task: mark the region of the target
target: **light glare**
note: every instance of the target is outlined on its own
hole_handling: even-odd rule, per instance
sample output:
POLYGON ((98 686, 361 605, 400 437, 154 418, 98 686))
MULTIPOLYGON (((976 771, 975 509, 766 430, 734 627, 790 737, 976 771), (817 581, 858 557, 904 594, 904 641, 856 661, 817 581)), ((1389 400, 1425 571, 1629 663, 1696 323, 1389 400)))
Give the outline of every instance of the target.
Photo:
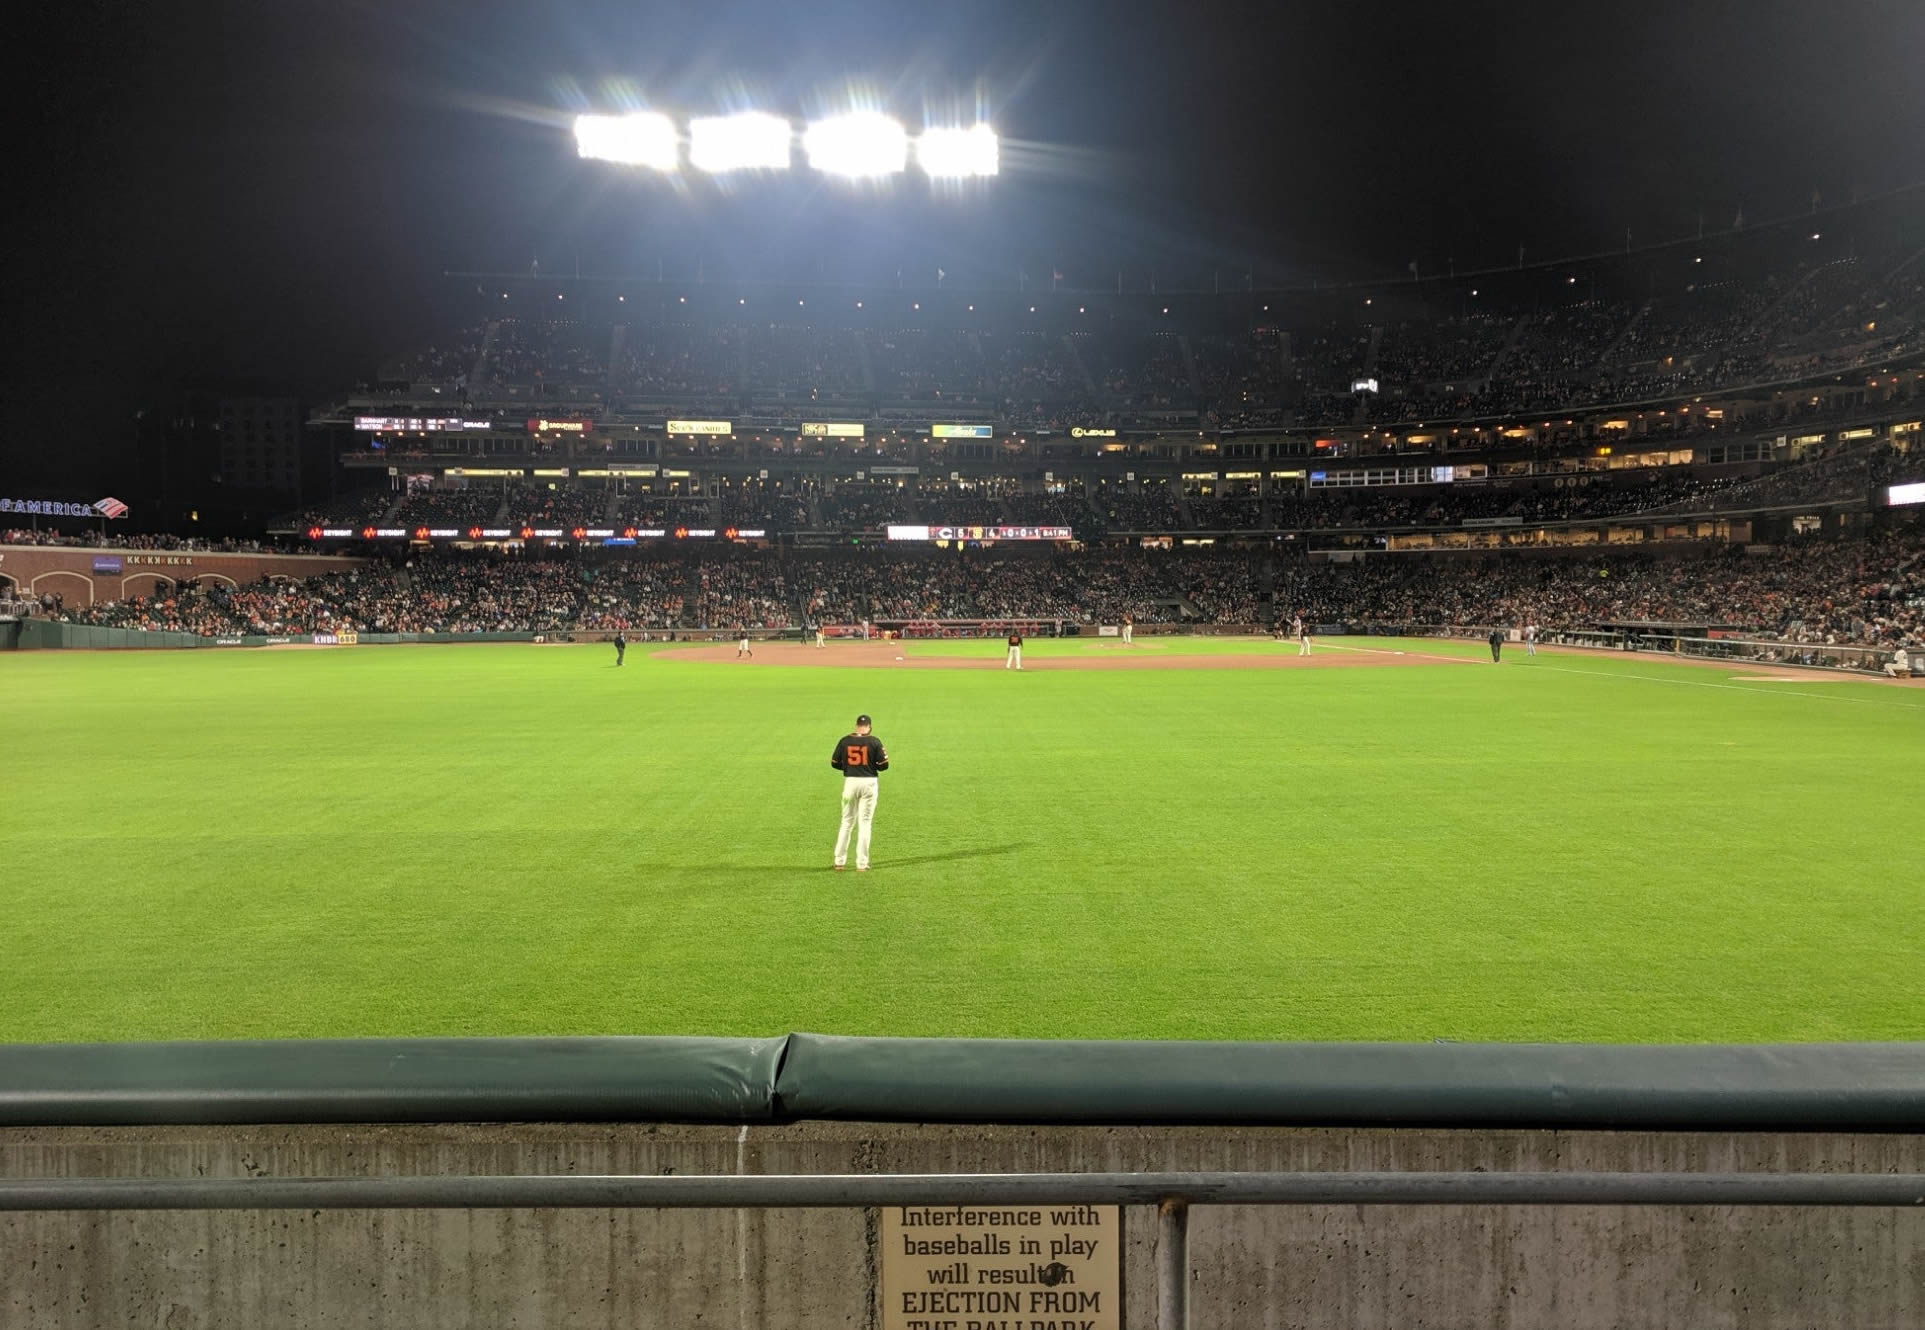
POLYGON ((900 123, 880 113, 863 111, 850 113, 811 123, 804 132, 803 145, 811 167, 824 173, 853 178, 886 176, 904 170, 908 158, 908 139, 900 123))
POLYGON ((617 116, 585 114, 576 117, 574 128, 579 157, 646 167, 661 171, 674 171, 677 165, 677 137, 674 125, 668 116, 650 111, 617 116))
POLYGON ((967 129, 949 128, 927 128, 917 140, 917 158, 924 172, 933 178, 956 178, 997 175, 999 168, 999 139, 987 124, 978 124, 967 129))
POLYGON ((690 121, 690 163, 697 169, 711 174, 747 169, 787 169, 790 164, 792 130, 787 121, 767 113, 747 112, 728 116, 695 118, 690 121))

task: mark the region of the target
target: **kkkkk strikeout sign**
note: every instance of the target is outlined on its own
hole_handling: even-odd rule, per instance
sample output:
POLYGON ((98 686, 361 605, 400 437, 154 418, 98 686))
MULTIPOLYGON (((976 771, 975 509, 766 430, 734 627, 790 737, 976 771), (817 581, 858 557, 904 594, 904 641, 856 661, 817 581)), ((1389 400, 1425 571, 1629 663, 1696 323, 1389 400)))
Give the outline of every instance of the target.
POLYGON ((882 1211, 882 1330, 1120 1330, 1120 1208, 1081 1205, 1051 1208, 885 1207, 882 1211))

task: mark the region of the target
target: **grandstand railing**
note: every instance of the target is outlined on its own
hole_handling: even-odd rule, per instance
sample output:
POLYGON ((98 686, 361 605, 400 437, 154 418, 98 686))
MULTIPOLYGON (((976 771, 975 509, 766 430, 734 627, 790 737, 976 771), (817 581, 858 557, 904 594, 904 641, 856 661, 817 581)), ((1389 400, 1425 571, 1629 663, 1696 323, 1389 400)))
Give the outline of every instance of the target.
POLYGON ((1925 1174, 1488 1173, 1472 1172, 1135 1173, 850 1175, 329 1177, 220 1179, 72 1178, 0 1180, 0 1211, 153 1210, 638 1208, 770 1209, 1051 1204, 1155 1205, 1158 1217, 1155 1253, 1157 1330, 1189 1330, 1190 1310, 1189 1210, 1196 1206, 1335 1205, 1925 1207, 1925 1174))

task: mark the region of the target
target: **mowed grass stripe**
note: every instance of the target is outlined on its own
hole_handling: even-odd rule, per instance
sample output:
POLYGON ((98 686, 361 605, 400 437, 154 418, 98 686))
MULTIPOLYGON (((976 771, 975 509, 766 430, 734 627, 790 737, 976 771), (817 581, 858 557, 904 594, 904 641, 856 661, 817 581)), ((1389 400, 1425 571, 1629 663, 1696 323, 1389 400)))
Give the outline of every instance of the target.
MULTIPOLYGON (((1925 697, 1876 685, 1635 686, 1728 676, 1659 659, 1538 656, 1484 669, 1035 672, 850 668, 767 669, 640 649, 617 671, 607 648, 472 647, 289 652, 53 653, 0 657, 11 708, 0 885, 0 1038, 24 1040, 322 1035, 781 1031, 1067 1037, 1707 1040, 1925 1038, 1916 974, 1925 922, 1914 862, 1925 697), (884 780, 872 874, 827 872, 838 807, 828 748, 860 709, 872 712, 898 764, 884 780), (1818 697, 1872 698, 1885 706, 1811 706, 1818 697)), ((1261 639, 1202 639, 1214 651, 1294 651, 1261 639)), ((1476 657, 1479 643, 1422 642, 1422 649, 1476 657)), ((1038 640, 1039 655, 1103 646, 1038 640)))

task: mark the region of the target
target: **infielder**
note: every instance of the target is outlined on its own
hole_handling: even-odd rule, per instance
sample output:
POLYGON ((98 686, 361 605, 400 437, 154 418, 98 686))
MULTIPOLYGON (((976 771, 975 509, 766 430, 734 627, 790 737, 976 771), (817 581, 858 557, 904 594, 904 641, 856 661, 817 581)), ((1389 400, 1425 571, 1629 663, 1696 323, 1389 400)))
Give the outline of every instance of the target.
POLYGON ((1005 665, 1006 669, 1022 670, 1022 645, 1023 639, 1019 631, 1012 629, 1007 639, 1007 647, 1005 665))
POLYGON ((1312 655, 1310 626, 1299 614, 1293 621, 1293 628, 1299 644, 1299 657, 1306 657, 1312 655))
POLYGON ((752 658, 753 654, 750 638, 745 629, 739 638, 737 659, 741 659, 745 655, 752 658))
POLYGON ((814 632, 814 644, 817 649, 822 649, 825 644, 825 640, 824 631, 822 626, 819 622, 815 627, 814 632))
POLYGON ((872 824, 879 791, 879 773, 888 769, 889 761, 884 744, 871 733, 871 718, 864 714, 857 716, 854 731, 838 740, 830 764, 844 775, 841 822, 835 846, 833 864, 835 871, 845 870, 851 836, 855 832, 856 871, 867 871, 869 867, 872 824))
POLYGON ((1536 655, 1537 633, 1537 626, 1533 623, 1527 623, 1523 631, 1527 657, 1536 655))
POLYGON ((1127 612, 1122 616, 1121 635, 1121 642, 1126 645, 1131 644, 1133 640, 1133 615, 1127 612))

